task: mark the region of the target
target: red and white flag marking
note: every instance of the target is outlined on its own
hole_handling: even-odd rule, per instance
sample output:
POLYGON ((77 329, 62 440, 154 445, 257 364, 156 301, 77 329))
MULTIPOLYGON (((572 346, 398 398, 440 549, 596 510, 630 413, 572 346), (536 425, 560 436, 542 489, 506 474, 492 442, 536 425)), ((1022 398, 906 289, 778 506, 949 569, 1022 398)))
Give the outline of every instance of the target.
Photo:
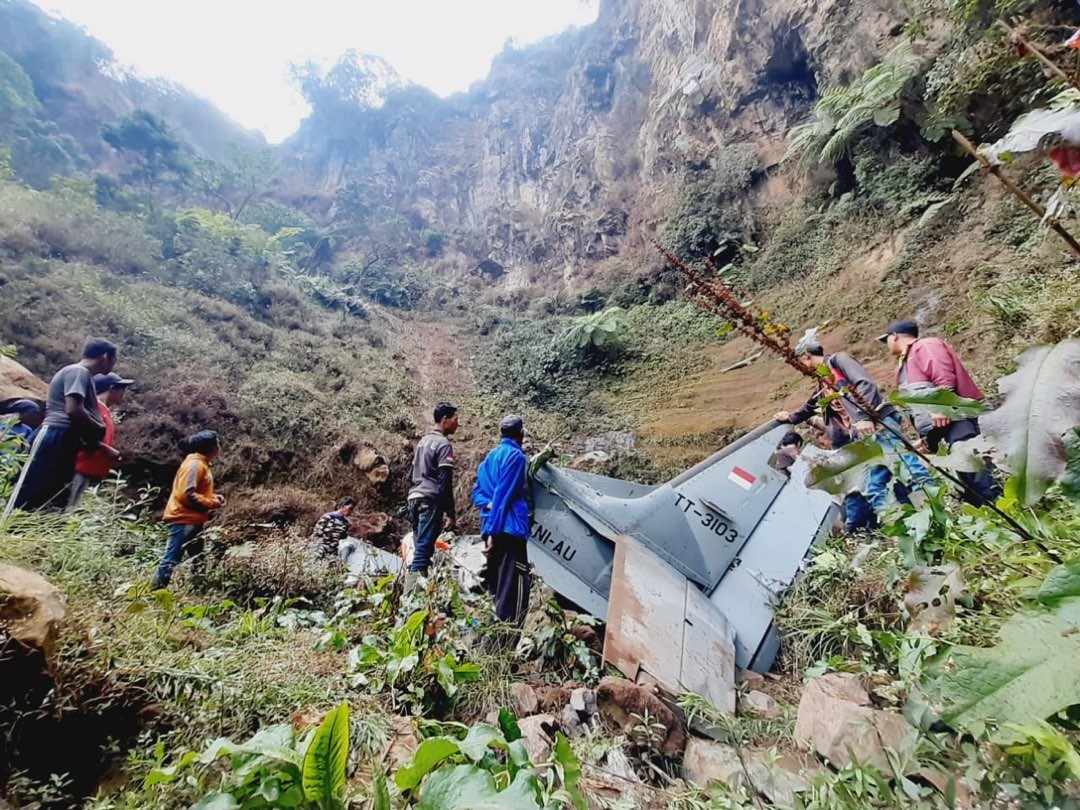
POLYGON ((756 480, 756 476, 741 468, 736 466, 731 471, 728 475, 728 479, 745 490, 751 489, 756 480))

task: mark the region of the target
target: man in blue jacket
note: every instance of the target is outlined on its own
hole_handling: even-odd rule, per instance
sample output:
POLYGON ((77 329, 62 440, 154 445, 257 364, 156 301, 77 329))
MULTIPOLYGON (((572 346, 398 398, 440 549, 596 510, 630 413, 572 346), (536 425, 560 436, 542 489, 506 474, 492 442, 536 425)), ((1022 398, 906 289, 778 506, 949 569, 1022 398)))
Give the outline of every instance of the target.
POLYGON ((488 569, 494 576, 493 594, 496 612, 500 620, 521 625, 527 612, 531 580, 527 551, 527 541, 530 525, 529 491, 527 477, 527 459, 521 447, 524 436, 523 422, 520 416, 512 415, 504 418, 500 424, 501 442, 487 456, 478 468, 477 479, 472 495, 473 504, 481 510, 482 533, 488 540, 488 569))

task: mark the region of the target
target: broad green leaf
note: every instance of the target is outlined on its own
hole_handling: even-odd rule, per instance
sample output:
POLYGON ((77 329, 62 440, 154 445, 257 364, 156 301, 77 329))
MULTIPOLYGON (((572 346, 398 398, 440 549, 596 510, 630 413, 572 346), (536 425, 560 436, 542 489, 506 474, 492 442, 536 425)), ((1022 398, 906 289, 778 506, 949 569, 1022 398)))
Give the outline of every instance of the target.
POLYGON ((986 466, 984 456, 991 450, 985 436, 980 435, 968 440, 957 442, 947 449, 943 446, 944 454, 940 453, 931 457, 935 467, 956 472, 976 472, 986 466))
POLYGON ((512 765, 514 771, 521 768, 531 767, 532 763, 523 739, 518 739, 510 743, 508 749, 509 760, 512 765))
POLYGON ((327 714, 318 728, 305 754, 302 769, 302 784, 305 797, 323 810, 342 807, 347 781, 347 767, 350 743, 349 736, 349 705, 343 702, 327 714))
POLYGON ((1080 596, 1080 558, 1074 558, 1054 568, 1048 573, 1035 595, 1036 599, 1043 604, 1056 605, 1064 600, 1080 596))
POLYGON ((1004 398, 1000 407, 980 419, 982 431, 1003 455, 1003 466, 1015 475, 1015 493, 1024 506, 1031 506, 1041 498, 1048 486, 1065 472, 1066 452, 1063 435, 1080 423, 1080 340, 1067 340, 1052 346, 1039 346, 1028 350, 1019 357, 1017 371, 999 380, 998 387, 1004 398))
POLYGON ((558 766, 561 773, 564 788, 571 798, 576 810, 587 810, 588 804, 577 783, 582 775, 581 765, 563 732, 557 732, 553 750, 554 760, 558 766))
POLYGON ((1061 613, 1040 612, 1016 614, 1000 629, 998 646, 988 648, 956 646, 924 670, 924 683, 915 699, 917 703, 925 705, 950 726, 968 731, 977 736, 984 731, 987 723, 1028 723, 1035 719, 1044 719, 1080 701, 1080 667, 1075 666, 1080 654, 1080 635, 1076 624, 1065 619, 1061 613))
POLYGON ((196 751, 188 751, 182 755, 180 759, 174 764, 170 766, 152 769, 144 781, 144 787, 148 788, 161 783, 170 783, 175 780, 178 773, 200 758, 196 751))
POLYGON ((890 403, 916 413, 940 414, 955 420, 977 417, 989 409, 982 401, 963 397, 948 389, 923 389, 910 392, 895 391, 887 398, 890 403))
POLYGON ((500 728, 507 742, 514 742, 522 738, 522 733, 517 720, 513 714, 506 707, 500 708, 498 720, 500 728))
POLYGON ((409 765, 398 770, 395 776, 395 783, 401 791, 414 789, 423 779, 426 775, 447 758, 460 752, 459 741, 446 737, 435 737, 423 741, 418 747, 409 765))
POLYGON ((885 463, 885 456, 881 445, 871 437, 844 446, 820 462, 813 465, 807 475, 805 485, 812 489, 821 489, 832 494, 839 495, 846 494, 851 488, 861 488, 863 472, 867 465, 885 463))
POLYGON ((206 796, 196 803, 190 806, 189 810, 238 810, 241 806, 231 794, 223 793, 213 793, 206 796))
POLYGON ((492 774, 474 765, 459 765, 451 768, 440 769, 430 777, 422 790, 418 810, 540 810, 541 806, 537 797, 537 785, 535 777, 524 770, 518 772, 509 786, 503 792, 497 790, 492 774))
POLYGON ((199 763, 208 764, 223 756, 252 755, 264 757, 285 762, 299 767, 302 761, 301 754, 294 748, 295 730, 290 724, 279 724, 263 728, 247 741, 237 744, 226 738, 219 738, 208 745, 199 758, 199 763))
POLYGON ((507 745, 505 740, 499 730, 486 723, 477 723, 470 728, 465 738, 459 742, 459 749, 468 759, 478 763, 488 751, 493 743, 500 743, 496 747, 505 749, 507 745))
POLYGON ((373 806, 372 810, 393 810, 385 772, 377 765, 373 763, 373 806))

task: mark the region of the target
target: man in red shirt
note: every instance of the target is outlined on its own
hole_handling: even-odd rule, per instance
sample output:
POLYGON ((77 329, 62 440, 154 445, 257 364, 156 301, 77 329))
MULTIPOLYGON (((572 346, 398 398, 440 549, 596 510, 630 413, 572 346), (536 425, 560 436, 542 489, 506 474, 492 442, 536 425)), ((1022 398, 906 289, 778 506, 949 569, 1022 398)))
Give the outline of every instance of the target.
POLYGON ((123 378, 115 372, 93 376, 93 382, 100 407, 100 414, 105 427, 104 438, 95 450, 80 450, 76 456, 75 473, 70 489, 70 494, 67 507, 68 511, 75 509, 84 492, 89 486, 94 485, 110 475, 111 471, 120 460, 120 454, 115 448, 115 425, 112 410, 122 405, 126 389, 135 381, 123 378))
MULTIPOLYGON (((948 389, 962 397, 981 401, 986 397, 969 374, 956 352, 946 341, 933 337, 919 338, 919 325, 913 320, 896 321, 877 339, 886 344, 891 354, 899 358, 896 381, 900 390, 908 393, 928 389, 948 389)), ((920 413, 911 417, 916 429, 931 452, 935 452, 943 441, 947 447, 980 435, 977 417, 953 421, 945 415, 920 413)), ((959 476, 967 485, 963 494, 964 499, 976 506, 994 502, 1002 493, 1001 487, 993 474, 993 465, 977 472, 959 472, 959 476)))

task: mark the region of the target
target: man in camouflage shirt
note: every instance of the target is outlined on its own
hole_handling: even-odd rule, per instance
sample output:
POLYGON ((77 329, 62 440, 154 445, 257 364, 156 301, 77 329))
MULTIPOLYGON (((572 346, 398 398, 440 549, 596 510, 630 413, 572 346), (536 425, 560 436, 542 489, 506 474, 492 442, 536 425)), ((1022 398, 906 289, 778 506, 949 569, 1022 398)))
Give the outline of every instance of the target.
POLYGON ((350 524, 349 519, 355 508, 356 502, 353 497, 343 497, 338 502, 335 510, 324 514, 319 518, 314 527, 311 538, 312 550, 317 557, 328 560, 337 559, 340 542, 347 538, 350 524))

